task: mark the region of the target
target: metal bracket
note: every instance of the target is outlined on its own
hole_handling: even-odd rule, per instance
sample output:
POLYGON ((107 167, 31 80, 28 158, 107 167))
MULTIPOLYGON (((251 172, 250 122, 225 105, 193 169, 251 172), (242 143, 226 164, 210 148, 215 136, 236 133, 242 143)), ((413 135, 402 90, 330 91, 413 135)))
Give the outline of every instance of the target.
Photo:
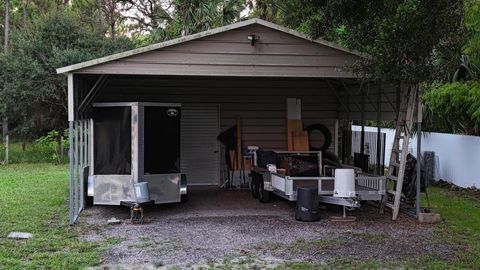
POLYGON ((319 201, 324 203, 331 204, 339 205, 349 207, 358 208, 361 206, 360 201, 355 199, 356 198, 342 198, 330 196, 319 196, 319 201))
POLYGON ((78 111, 81 112, 85 111, 86 108, 91 104, 95 97, 98 93, 100 89, 102 89, 106 82, 108 78, 108 75, 102 74, 97 80, 78 107, 78 111))

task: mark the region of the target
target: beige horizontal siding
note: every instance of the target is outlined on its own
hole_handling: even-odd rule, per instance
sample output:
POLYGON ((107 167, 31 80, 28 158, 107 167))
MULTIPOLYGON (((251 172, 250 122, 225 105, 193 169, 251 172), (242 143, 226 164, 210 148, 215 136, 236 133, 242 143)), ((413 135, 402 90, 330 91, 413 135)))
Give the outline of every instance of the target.
POLYGON ((163 75, 224 76, 286 77, 326 77, 337 78, 348 77, 353 78, 356 76, 344 69, 359 59, 358 56, 323 45, 315 43, 266 27, 258 25, 251 25, 245 27, 160 49, 79 70, 78 73, 102 74, 163 75), (247 38, 251 33, 260 37, 254 47, 247 38))
POLYGON ((333 134, 334 121, 338 116, 338 103, 337 99, 326 83, 315 79, 292 79, 240 78, 206 79, 202 77, 187 77, 174 79, 170 77, 149 77, 115 77, 110 80, 97 98, 97 102, 143 101, 148 102, 167 102, 213 104, 220 105, 220 130, 222 131, 236 124, 238 115, 241 119, 242 133, 244 145, 257 145, 264 148, 275 149, 286 149, 287 145, 286 124, 286 98, 298 98, 302 100, 303 117, 307 123, 324 123, 331 129, 333 134))

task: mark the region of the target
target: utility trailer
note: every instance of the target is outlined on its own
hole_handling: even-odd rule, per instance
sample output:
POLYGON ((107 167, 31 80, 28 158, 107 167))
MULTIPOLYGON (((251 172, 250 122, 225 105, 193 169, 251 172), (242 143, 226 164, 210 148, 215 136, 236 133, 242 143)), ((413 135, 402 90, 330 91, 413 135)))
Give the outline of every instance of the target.
MULTIPOLYGON (((355 171, 355 187, 352 191, 356 195, 346 197, 334 196, 335 179, 334 174, 336 168, 330 165, 324 165, 322 161, 322 152, 312 151, 270 151, 272 157, 268 158, 252 168, 251 174, 252 174, 251 185, 252 195, 257 198, 262 202, 269 202, 271 193, 291 201, 297 201, 297 189, 303 187, 318 188, 319 201, 324 203, 337 205, 354 208, 361 207, 361 202, 370 201, 380 201, 386 192, 386 178, 383 176, 376 176, 363 173, 358 170, 355 171), (279 171, 271 170, 265 168, 271 164, 281 168, 279 171)), ((258 161, 265 158, 257 157, 258 161)))
POLYGON ((90 204, 99 205, 122 205, 133 206, 141 204, 158 204, 180 202, 187 193, 186 177, 180 174, 180 132, 181 104, 172 103, 116 102, 118 103, 94 103, 91 115, 93 128, 90 135, 93 140, 90 151, 93 166, 89 168, 86 192, 87 200, 90 204), (142 187, 141 183, 148 183, 142 187))

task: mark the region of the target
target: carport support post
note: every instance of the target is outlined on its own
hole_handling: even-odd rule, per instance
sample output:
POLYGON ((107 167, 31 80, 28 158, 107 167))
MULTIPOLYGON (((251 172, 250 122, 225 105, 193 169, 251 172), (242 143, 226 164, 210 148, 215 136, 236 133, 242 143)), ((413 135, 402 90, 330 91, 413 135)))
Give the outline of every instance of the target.
POLYGON ((74 168, 73 147, 73 127, 74 123, 73 121, 69 121, 69 154, 70 174, 70 178, 69 209, 69 222, 71 226, 74 222, 74 201, 73 203, 74 197, 74 178, 73 174, 74 168))
POLYGON ((422 109, 421 94, 421 90, 419 86, 418 85, 417 98, 417 103, 418 101, 417 110, 417 117, 418 115, 417 124, 417 161, 416 168, 417 172, 416 179, 416 212, 417 218, 419 218, 421 211, 420 205, 421 201, 420 202, 421 182, 421 147, 422 119, 422 109))
POLYGON ((376 154, 376 159, 377 167, 376 165, 377 175, 383 175, 383 174, 381 166, 381 129, 380 125, 381 119, 381 93, 382 89, 380 84, 378 84, 377 87, 378 92, 377 99, 377 133, 376 154))
POLYGON ((74 187, 75 189, 74 180, 74 147, 73 149, 74 143, 73 139, 74 133, 74 119, 75 121, 74 112, 74 93, 73 89, 74 85, 73 78, 73 74, 69 73, 67 76, 68 98, 68 110, 69 132, 69 153, 70 175, 69 212, 69 222, 72 226, 75 220, 74 213, 74 187))
POLYGON ((361 87, 360 92, 361 90, 361 133, 360 152, 363 156, 364 154, 365 136, 365 94, 362 85, 359 87, 361 87))

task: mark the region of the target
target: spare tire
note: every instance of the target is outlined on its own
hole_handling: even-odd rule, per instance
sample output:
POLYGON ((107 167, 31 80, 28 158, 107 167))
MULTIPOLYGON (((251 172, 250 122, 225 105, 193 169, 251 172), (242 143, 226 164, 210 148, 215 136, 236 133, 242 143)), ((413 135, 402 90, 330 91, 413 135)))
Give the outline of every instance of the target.
POLYGON ((328 159, 335 162, 336 163, 341 164, 341 162, 337 155, 336 155, 333 153, 329 151, 323 151, 322 154, 322 158, 324 159, 328 159))
POLYGON ((317 130, 323 133, 324 139, 324 144, 319 147, 317 147, 313 146, 311 142, 309 142, 309 147, 310 151, 324 151, 328 149, 330 147, 332 138, 330 131, 327 127, 321 124, 313 124, 309 126, 304 129, 307 130, 309 134, 309 139, 310 141, 312 131, 317 130))

